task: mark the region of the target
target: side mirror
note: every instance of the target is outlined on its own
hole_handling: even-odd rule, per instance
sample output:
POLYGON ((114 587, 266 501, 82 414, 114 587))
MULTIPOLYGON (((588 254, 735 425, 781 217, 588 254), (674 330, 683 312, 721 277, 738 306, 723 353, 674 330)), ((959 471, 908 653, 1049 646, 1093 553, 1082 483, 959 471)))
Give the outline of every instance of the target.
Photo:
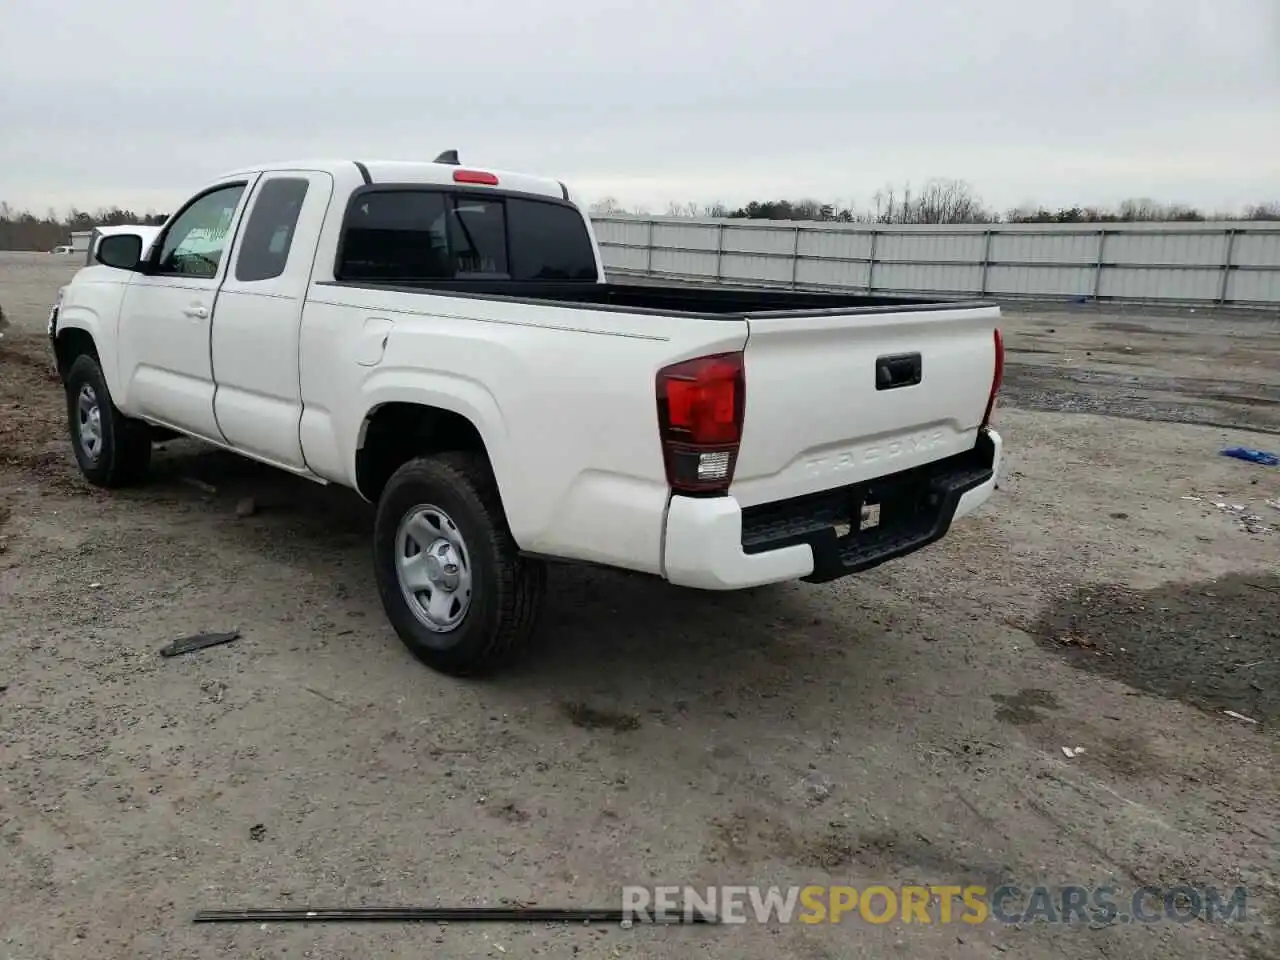
POLYGON ((114 268, 133 271, 139 268, 143 251, 143 242, 141 236, 136 234, 115 234, 104 237, 98 244, 95 256, 98 263, 114 268))

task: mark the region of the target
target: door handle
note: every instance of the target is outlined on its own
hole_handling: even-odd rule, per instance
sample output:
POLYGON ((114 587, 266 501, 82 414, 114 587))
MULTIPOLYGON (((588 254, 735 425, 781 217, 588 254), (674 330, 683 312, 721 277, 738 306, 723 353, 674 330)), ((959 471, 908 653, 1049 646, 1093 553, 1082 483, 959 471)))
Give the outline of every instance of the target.
POLYGON ((191 318, 204 319, 208 317, 209 313, 206 307, 199 305, 193 305, 183 310, 184 315, 191 318))

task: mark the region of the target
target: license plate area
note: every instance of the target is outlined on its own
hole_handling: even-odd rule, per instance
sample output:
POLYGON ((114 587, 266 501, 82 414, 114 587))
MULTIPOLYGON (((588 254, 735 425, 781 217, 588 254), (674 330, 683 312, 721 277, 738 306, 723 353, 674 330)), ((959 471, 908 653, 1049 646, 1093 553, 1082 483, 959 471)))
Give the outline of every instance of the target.
POLYGON ((866 531, 878 527, 881 519, 881 508, 879 503, 863 503, 860 508, 859 527, 859 531, 866 531))
POLYGON ((927 483, 895 483, 886 485, 871 484, 854 486, 848 490, 847 513, 834 525, 837 538, 842 544, 884 536, 915 527, 932 523, 942 500, 936 493, 931 493, 927 483))
POLYGON ((863 533, 879 528, 882 512, 880 503, 862 502, 851 509, 849 520, 835 523, 834 528, 838 538, 842 539, 854 533, 863 533), (856 516, 857 522, 856 527, 853 521, 856 516))
POLYGON ((864 570, 927 545, 945 534, 962 494, 991 479, 995 448, 986 434, 980 434, 972 450, 926 465, 851 485, 746 508, 742 512, 742 549, 747 555, 769 552, 804 543, 813 550, 815 568, 805 582, 821 583, 864 570), (867 510, 867 529, 862 529, 863 507, 879 506, 879 523, 871 525, 875 510, 867 510))

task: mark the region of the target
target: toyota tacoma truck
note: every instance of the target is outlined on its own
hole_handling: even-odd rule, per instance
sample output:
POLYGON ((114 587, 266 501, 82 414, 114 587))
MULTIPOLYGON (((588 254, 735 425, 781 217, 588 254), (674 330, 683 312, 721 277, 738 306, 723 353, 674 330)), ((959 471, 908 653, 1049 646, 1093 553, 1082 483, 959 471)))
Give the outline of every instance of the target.
POLYGON ((66 396, 71 444, 80 469, 92 484, 113 488, 142 480, 156 439, 184 434, 319 483, 346 486, 377 506, 372 541, 376 581, 388 619, 414 656, 439 671, 462 676, 496 668, 530 637, 544 595, 548 560, 577 561, 639 571, 691 589, 730 590, 794 580, 828 582, 925 547, 991 496, 1002 444, 990 422, 1004 366, 998 307, 993 304, 878 295, 614 283, 607 279, 590 220, 572 190, 556 179, 463 166, 452 151, 431 162, 303 162, 250 167, 217 178, 183 204, 153 239, 125 229, 104 236, 62 295, 49 333, 66 396))

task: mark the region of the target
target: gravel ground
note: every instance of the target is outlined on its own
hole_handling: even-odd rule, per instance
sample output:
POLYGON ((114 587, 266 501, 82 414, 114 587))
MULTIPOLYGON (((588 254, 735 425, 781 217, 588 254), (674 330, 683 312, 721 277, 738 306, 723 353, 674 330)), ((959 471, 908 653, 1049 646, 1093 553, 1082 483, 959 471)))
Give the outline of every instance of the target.
POLYGON ((383 621, 368 563, 371 509, 347 492, 321 488, 182 440, 165 446, 148 487, 112 495, 88 488, 75 472, 41 327, 53 295, 75 266, 48 255, 0 254, 0 300, 16 325, 0 343, 0 851, 0 956, 18 958, 515 956, 789 958, 1277 958, 1280 836, 1280 509, 1280 471, 1219 457, 1225 445, 1280 448, 1280 339, 1275 318, 1015 308, 1008 312, 1009 392, 997 418, 1009 449, 998 497, 936 546, 854 579, 718 595, 679 590, 649 578, 573 567, 554 568, 541 650, 511 674, 484 683, 449 680, 416 665, 383 621), (558 925, 193 926, 197 908, 462 903, 616 906, 621 883, 1001 883, 1249 886, 1245 924, 1065 925, 871 925, 631 929, 558 925), (240 641, 169 661, 156 650, 183 633, 232 628, 240 641), (254 497, 257 513, 237 516, 240 498, 254 497))
POLYGON ((1010 344, 1012 361, 1004 395, 1007 403, 1024 409, 1099 414, 1125 418, 1215 426, 1280 436, 1280 315, 1274 312, 1208 314, 1193 310, 1163 313, 1142 312, 1130 306, 1131 316, 1089 308, 1031 312, 1022 307, 1009 309, 1015 335, 1010 344))

